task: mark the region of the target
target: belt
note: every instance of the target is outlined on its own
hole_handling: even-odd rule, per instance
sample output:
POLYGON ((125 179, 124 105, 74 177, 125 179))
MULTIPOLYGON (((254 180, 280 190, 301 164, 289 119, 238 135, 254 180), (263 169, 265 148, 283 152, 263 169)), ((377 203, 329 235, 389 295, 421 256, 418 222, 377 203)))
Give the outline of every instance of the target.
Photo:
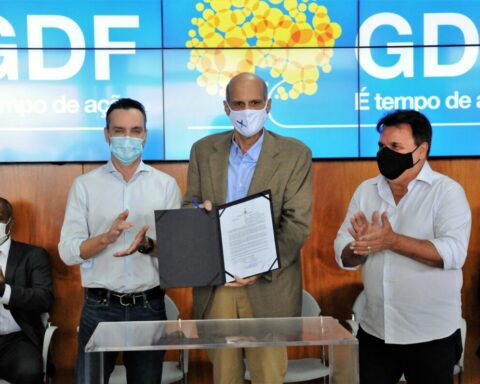
POLYGON ((100 298, 100 299, 118 303, 124 306, 141 305, 145 304, 149 300, 164 297, 165 291, 158 286, 157 287, 141 292, 126 293, 122 293, 108 290, 103 288, 86 288, 87 296, 100 298))

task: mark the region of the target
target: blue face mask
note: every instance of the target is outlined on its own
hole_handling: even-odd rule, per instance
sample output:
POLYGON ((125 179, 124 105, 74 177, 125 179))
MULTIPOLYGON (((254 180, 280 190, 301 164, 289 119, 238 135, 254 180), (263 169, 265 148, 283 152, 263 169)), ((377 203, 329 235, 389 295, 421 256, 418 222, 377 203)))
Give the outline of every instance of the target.
POLYGON ((110 137, 110 148, 111 152, 120 163, 124 165, 129 165, 139 158, 142 152, 144 140, 139 138, 135 138, 127 136, 123 136, 119 137, 110 137))

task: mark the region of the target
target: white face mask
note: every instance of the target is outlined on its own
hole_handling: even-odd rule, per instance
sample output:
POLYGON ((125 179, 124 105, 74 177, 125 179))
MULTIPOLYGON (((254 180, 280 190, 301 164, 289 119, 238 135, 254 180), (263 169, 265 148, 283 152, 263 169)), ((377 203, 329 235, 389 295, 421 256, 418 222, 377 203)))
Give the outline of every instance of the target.
POLYGON ((229 105, 230 111, 229 118, 235 128, 242 136, 247 137, 251 137, 257 133, 263 128, 267 118, 266 105, 263 109, 257 110, 247 109, 239 111, 234 111, 229 105))
POLYGON ((8 238, 10 234, 10 232, 7 233, 7 227, 11 220, 11 218, 6 222, 8 223, 0 223, 0 245, 4 243, 8 238))

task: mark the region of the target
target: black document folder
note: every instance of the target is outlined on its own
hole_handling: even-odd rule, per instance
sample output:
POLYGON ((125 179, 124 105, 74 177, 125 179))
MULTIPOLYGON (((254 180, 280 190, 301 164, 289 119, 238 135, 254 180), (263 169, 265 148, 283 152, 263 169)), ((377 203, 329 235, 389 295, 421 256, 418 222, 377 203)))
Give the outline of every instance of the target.
POLYGON ((221 215, 230 208, 257 198, 268 198, 272 225, 265 230, 270 230, 275 242, 275 259, 263 272, 280 267, 278 252, 274 231, 273 218, 273 212, 271 204, 270 191, 265 191, 224 205, 216 207, 210 212, 203 209, 191 208, 168 210, 155 210, 155 217, 157 241, 157 253, 159 264, 160 287, 165 288, 222 285, 226 282, 226 274, 233 278, 233 274, 225 270, 220 219, 221 215))

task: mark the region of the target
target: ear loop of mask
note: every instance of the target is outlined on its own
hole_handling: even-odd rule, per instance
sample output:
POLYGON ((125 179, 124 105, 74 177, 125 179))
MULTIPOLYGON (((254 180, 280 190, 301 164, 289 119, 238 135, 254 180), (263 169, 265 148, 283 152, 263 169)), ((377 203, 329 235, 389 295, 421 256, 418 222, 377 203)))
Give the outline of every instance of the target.
MULTIPOLYGON (((4 228, 8 227, 8 226, 12 220, 12 217, 10 217, 5 225, 6 227, 4 228)), ((11 227, 8 233, 7 236, 10 236, 11 231, 11 227)))
MULTIPOLYGON (((413 158, 413 153, 419 148, 421 144, 420 145, 416 145, 418 146, 411 152, 412 156, 412 160, 413 158)), ((417 164, 419 163, 421 159, 420 158, 413 164, 412 168, 417 164)))

